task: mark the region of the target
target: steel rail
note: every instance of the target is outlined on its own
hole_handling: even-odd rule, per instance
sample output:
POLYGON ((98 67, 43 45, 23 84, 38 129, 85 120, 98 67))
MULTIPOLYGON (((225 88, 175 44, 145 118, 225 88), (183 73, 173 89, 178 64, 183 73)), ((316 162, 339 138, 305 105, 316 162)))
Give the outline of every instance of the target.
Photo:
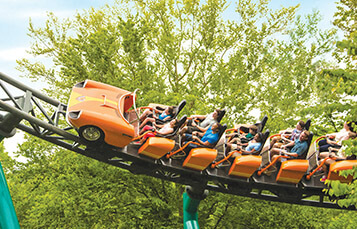
POLYGON ((12 78, 1 72, 0 73, 0 80, 2 80, 13 86, 26 92, 27 91, 31 91, 34 96, 55 106, 57 106, 62 103, 60 103, 60 102, 46 95, 45 95, 39 91, 32 88, 12 78))
POLYGON ((43 121, 33 116, 29 115, 29 114, 10 105, 0 100, 0 107, 9 112, 15 115, 20 118, 24 119, 30 122, 38 125, 44 128, 60 135, 70 140, 77 141, 75 142, 79 142, 81 141, 79 137, 69 133, 46 122, 43 121))

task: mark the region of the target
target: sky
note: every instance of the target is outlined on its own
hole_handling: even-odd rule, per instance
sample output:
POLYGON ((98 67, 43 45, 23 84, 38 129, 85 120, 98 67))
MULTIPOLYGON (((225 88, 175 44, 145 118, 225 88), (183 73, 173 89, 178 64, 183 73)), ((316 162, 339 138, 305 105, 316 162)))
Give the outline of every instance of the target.
MULTIPOLYGON (((72 17, 76 12, 80 12, 91 7, 98 8, 107 4, 112 5, 116 0, 25 0, 0 0, 0 65, 0 72, 4 73, 40 91, 41 87, 41 82, 33 82, 19 77, 20 73, 15 69, 17 59, 26 58, 31 57, 25 52, 30 49, 31 38, 27 36, 29 21, 29 17, 36 27, 43 26, 47 18, 47 12, 53 12, 58 18, 65 18, 72 17)), ((314 9, 320 11, 323 19, 320 25, 320 29, 325 29, 332 28, 333 15, 336 10, 335 0, 272 0, 270 6, 273 10, 282 6, 286 7, 300 4, 300 8, 298 14, 305 14, 312 13, 314 9)), ((5 149, 9 152, 15 151, 17 145, 23 138, 23 134, 18 132, 14 137, 4 140, 5 149)), ((234 20, 233 14, 235 6, 235 1, 231 1, 230 6, 227 11, 223 16, 227 19, 234 20)))

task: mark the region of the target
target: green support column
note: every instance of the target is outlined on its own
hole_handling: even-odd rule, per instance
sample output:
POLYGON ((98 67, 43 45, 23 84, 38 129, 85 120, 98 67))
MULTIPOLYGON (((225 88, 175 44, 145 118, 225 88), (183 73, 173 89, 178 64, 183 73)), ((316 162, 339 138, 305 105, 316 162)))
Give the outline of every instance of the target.
POLYGON ((7 183, 2 166, 0 161, 0 228, 3 229, 18 229, 20 228, 19 224, 15 210, 11 197, 7 183))
MULTIPOLYGON (((11 197, 8 186, 1 163, 0 161, 0 229, 19 229, 20 227, 15 210, 11 197)), ((5 114, 0 114, 0 143, 5 138, 12 137, 16 132, 16 126, 21 122, 22 118, 15 115, 9 112, 5 112, 5 114)), ((23 111, 28 112, 32 110, 31 97, 31 92, 26 90, 26 95, 15 100, 17 104, 21 109, 23 111)))
POLYGON ((203 189, 193 188, 190 186, 186 186, 186 191, 183 195, 183 228, 186 229, 199 229, 198 220, 198 214, 197 210, 201 200, 202 200, 208 195, 208 191, 203 189))

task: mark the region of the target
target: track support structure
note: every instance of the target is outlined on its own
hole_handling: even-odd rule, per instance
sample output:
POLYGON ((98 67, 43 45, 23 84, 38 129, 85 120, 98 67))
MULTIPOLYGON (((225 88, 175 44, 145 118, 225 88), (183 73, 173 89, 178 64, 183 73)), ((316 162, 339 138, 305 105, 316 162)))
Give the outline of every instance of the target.
POLYGON ((11 197, 6 179, 4 173, 2 166, 0 161, 0 228, 9 229, 20 229, 19 223, 13 203, 11 197))
POLYGON ((201 187, 186 186, 186 190, 183 194, 183 223, 184 229, 197 229, 199 228, 198 219, 198 207, 201 201, 201 200, 205 199, 208 195, 208 191, 201 187))

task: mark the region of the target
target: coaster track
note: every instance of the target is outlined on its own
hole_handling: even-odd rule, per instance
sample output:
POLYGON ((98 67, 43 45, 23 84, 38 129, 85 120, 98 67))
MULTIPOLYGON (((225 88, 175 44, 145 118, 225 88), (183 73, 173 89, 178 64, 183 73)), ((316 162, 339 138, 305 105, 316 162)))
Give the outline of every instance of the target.
MULTIPOLYGON (((15 133, 15 129, 21 130, 51 143, 72 151, 102 162, 128 170, 134 174, 142 174, 173 182, 218 192, 272 201, 311 206, 340 209, 336 202, 327 196, 322 191, 326 186, 320 182, 318 177, 295 185, 274 182, 275 176, 270 177, 263 175, 260 176, 256 173, 251 177, 247 179, 227 176, 227 168, 222 168, 206 169, 202 171, 197 171, 188 169, 182 167, 182 160, 170 159, 163 158, 156 160, 138 154, 138 145, 130 144, 123 148, 119 148, 108 145, 104 143, 97 147, 90 146, 83 142, 74 129, 68 125, 65 119, 67 107, 68 106, 35 90, 21 83, 0 72, 0 86, 7 97, 0 99, 0 135, 7 137, 12 137, 15 133), (19 96, 12 96, 10 88, 12 87, 22 91, 23 95, 19 96)), ((354 207, 342 209, 355 210, 354 207)))

